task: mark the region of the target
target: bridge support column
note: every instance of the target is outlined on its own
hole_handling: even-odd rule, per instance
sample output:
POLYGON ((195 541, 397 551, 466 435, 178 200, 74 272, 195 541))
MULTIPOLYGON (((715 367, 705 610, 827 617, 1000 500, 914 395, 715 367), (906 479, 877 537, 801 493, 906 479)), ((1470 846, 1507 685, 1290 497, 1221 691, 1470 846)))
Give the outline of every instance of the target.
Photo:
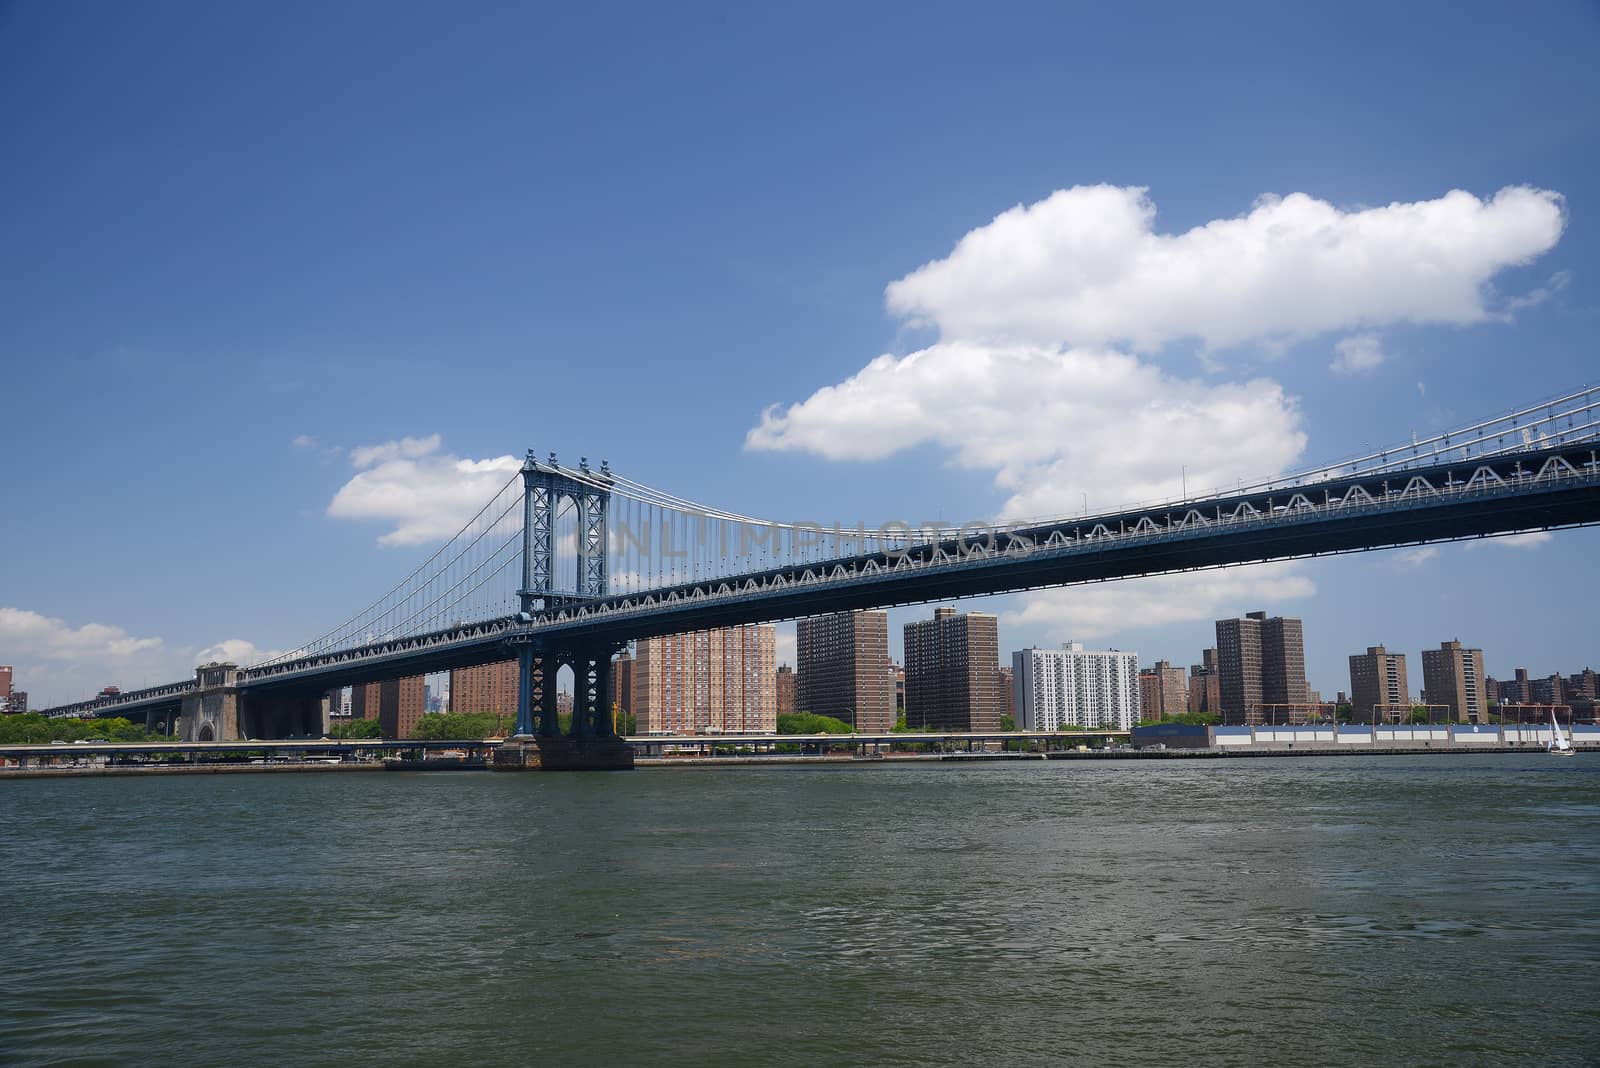
POLYGON ((601 649, 594 662, 593 675, 593 695, 594 709, 593 732, 598 737, 615 737, 612 705, 610 700, 611 678, 614 668, 609 649, 601 649))
POLYGON ((561 735, 557 679, 560 663, 554 656, 546 655, 541 660, 535 699, 537 703, 536 713, 537 733, 540 737, 557 737, 561 735))
POLYGON ((587 738, 595 734, 593 723, 595 712, 593 693, 594 664, 591 658, 591 651, 586 650, 575 656, 572 664, 574 686, 570 732, 573 738, 587 738))
POLYGON ((523 645, 518 650, 518 697, 516 722, 512 733, 514 737, 532 736, 535 732, 534 711, 536 700, 534 690, 536 682, 535 675, 535 665, 536 659, 532 645, 523 645))
POLYGON ((554 657, 543 653, 536 645, 526 644, 518 647, 518 711, 513 737, 533 737, 556 736, 560 735, 556 690, 556 676, 560 662, 554 657))
POLYGON ((593 646, 560 652, 538 650, 531 644, 519 647, 519 711, 517 732, 496 750, 491 765, 494 770, 625 770, 634 767, 632 747, 614 735, 607 702, 610 665, 610 646, 593 646), (563 660, 573 666, 575 687, 571 733, 560 734, 557 705, 556 675, 563 660))

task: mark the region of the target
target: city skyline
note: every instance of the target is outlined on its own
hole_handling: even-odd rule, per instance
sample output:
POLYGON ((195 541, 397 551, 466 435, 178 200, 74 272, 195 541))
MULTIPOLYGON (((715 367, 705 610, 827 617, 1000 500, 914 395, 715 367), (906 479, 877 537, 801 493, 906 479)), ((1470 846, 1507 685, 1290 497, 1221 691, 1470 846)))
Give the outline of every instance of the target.
MULTIPOLYGON (((896 714, 911 714, 907 724, 949 729, 995 729, 1008 714, 1023 728, 1087 727, 1109 722, 1124 727, 1206 711, 1225 724, 1309 723, 1338 714, 1356 723, 1396 722, 1419 711, 1464 723, 1481 723, 1496 704, 1536 711, 1572 707, 1591 716, 1600 693, 1600 676, 1590 667, 1535 676, 1521 665, 1499 680, 1485 670, 1484 651, 1451 639, 1421 651, 1422 683, 1413 699, 1407 655, 1380 644, 1348 657, 1348 688, 1322 694, 1305 680, 1304 621, 1256 610, 1214 621, 1215 646, 1201 649, 1201 662, 1185 667, 1141 657, 1137 650, 1087 650, 1082 642, 1066 641, 1059 650, 1031 646, 1006 653, 996 617, 983 613, 961 614, 947 604, 904 627, 909 671, 888 654, 887 611, 862 610, 801 618, 798 668, 779 662, 773 625, 740 625, 632 641, 611 659, 604 708, 637 715, 642 733, 743 733, 772 730, 778 716, 798 711, 840 719, 858 732, 883 733, 895 726, 896 714), (642 675, 635 702, 635 668, 642 675)), ((490 714, 505 724, 517 716, 517 663, 512 659, 428 675, 402 676, 325 692, 320 701, 324 732, 331 717, 379 720, 384 738, 411 738, 426 713, 490 714)), ((291 729, 316 710, 304 707, 236 715, 252 729, 291 729)), ((13 667, 0 664, 0 711, 27 711, 26 693, 12 688, 13 667)), ((556 674, 557 707, 567 715, 573 703, 572 669, 563 665, 556 674)), ((229 665, 213 663, 201 675, 225 674, 229 665)))
MULTIPOLYGON (((183 677, 206 658, 247 660, 318 635, 427 556, 444 518, 525 447, 605 458, 630 477, 749 514, 867 521, 1063 513, 1246 480, 1392 443, 1565 391, 1587 378, 1600 251, 1594 120, 1586 100, 1596 22, 1578 8, 1552 8, 1535 28, 1493 9, 1456 28, 1448 50, 1376 49, 1352 20, 1307 10, 1282 39, 1251 18, 1220 34, 1205 12, 1172 13, 1153 35, 1096 12, 1035 11, 1040 32, 1006 44, 1028 58, 955 92, 926 73, 1002 31, 978 14, 907 24, 885 11, 858 12, 847 40, 743 12, 708 37, 661 16, 602 56, 555 55, 535 71, 511 41, 593 32, 584 13, 518 14, 502 35, 439 38, 414 18, 329 27, 310 42, 265 11, 218 22, 181 3, 152 12, 106 11, 85 27, 54 5, 16 5, 0 43, 0 118, 26 166, 5 174, 0 260, 13 300, 0 334, 9 405, 0 432, 1 558, 28 561, 0 586, 0 650, 39 706, 183 677), (725 94, 718 72, 793 32, 810 41, 725 94), (419 48, 437 60, 428 89, 370 57, 419 48), (231 505, 176 524, 168 510, 227 481, 231 505), (1219 259, 1210 237, 1271 266, 1277 289, 1219 259), (652 119, 637 108, 636 79, 681 86, 652 119), (1066 65, 1047 41, 1086 34, 1111 46, 1066 65), (1321 233, 1376 269, 1352 274, 1308 236, 1321 233), (606 400, 525 411, 528 392, 606 400), (1451 91, 1396 100, 1385 86, 1414 79, 1451 91), (94 479, 95 515, 125 517, 110 540, 81 501, 94 479), (1341 56, 1360 49, 1372 77, 1351 83, 1341 56), (201 51, 182 46, 197 20, 217 36, 201 51), (1033 273, 992 270, 1023 246, 1033 273), (369 116, 416 113, 428 122, 371 125, 369 116), (1161 263, 1198 282, 1174 296, 1161 263), (1082 89, 1103 79, 1125 87, 1112 101, 1082 89), (1174 99, 1171 84, 1205 84, 1204 94, 1174 99), (836 60, 818 79, 810 54, 836 60), (265 58, 295 48, 292 67, 265 58)), ((1600 545, 1591 530, 1232 569, 962 602, 1043 645, 1078 638, 1188 664, 1212 620, 1249 604, 1305 619, 1329 640, 1306 665, 1314 688, 1331 690, 1348 652, 1379 642, 1417 650, 1450 632, 1487 652, 1490 675, 1583 661, 1586 637, 1559 620, 1502 606, 1555 601, 1600 545)), ((1397 41, 1437 31, 1425 12, 1385 13, 1397 41)), ((890 615, 892 653, 908 614, 890 615)))
MULTIPOLYGON (((1505 686, 1518 677, 1529 687, 1548 687, 1552 677, 1562 680, 1591 671, 1600 658, 1581 656, 1574 662, 1533 661, 1534 667, 1494 649, 1482 649, 1469 638, 1432 636, 1410 646, 1391 641, 1366 644, 1362 654, 1341 649, 1322 639, 1322 629, 1312 617, 1312 630, 1317 637, 1303 651, 1304 663, 1339 664, 1340 671, 1313 678, 1308 667, 1306 678, 1308 692, 1320 693, 1324 703, 1341 691, 1354 699, 1350 666, 1357 657, 1378 649, 1402 660, 1401 677, 1408 677, 1411 696, 1420 701, 1422 692, 1421 652, 1438 650, 1442 643, 1456 642, 1481 651, 1483 680, 1505 686)), ((1215 620, 1194 628, 1201 632, 1194 649, 1179 648, 1160 654, 1103 642, 1104 651, 1121 651, 1137 653, 1141 670, 1164 661, 1183 669, 1188 680, 1203 653, 1215 653, 1215 620)), ((932 606, 924 605, 877 610, 888 615, 888 662, 898 665, 903 663, 903 623, 931 619, 932 606)), ((506 692, 508 664, 498 663, 462 671, 413 677, 425 681, 433 694, 441 682, 447 697, 452 696, 452 674, 487 679, 491 671, 499 676, 496 693, 506 692)), ((794 628, 799 621, 769 625, 774 634, 774 666, 798 670, 794 628)), ((999 667, 1010 667, 1010 654, 1030 645, 1012 641, 1007 635, 1008 627, 1002 618, 999 628, 999 667)), ((4 681, 27 699, 30 708, 48 707, 34 697, 28 697, 25 678, 4 676, 4 681)), ((961 606, 1002 600, 995 596, 952 600, 947 604, 961 606)), ((571 670, 562 669, 557 687, 568 696, 572 690, 571 670)), ((491 702, 493 706, 473 711, 497 711, 514 701, 514 693, 491 702)), ((1051 647, 1078 642, 1074 637, 1046 644, 1051 647)), ((377 705, 377 683, 370 686, 374 709, 377 705)), ((1499 696, 1491 690, 1483 696, 1493 704, 1499 696)), ((104 688, 128 689, 112 680, 104 688)), ((1528 703, 1550 703, 1528 697, 1528 703)), ((340 688, 349 698, 350 688, 340 688)))

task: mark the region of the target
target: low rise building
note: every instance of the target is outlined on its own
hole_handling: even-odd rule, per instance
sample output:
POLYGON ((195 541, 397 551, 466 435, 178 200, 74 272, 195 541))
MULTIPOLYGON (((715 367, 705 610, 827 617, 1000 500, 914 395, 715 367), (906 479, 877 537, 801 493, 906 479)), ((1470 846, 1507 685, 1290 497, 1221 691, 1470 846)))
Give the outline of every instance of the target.
POLYGON ((1220 675, 1215 647, 1203 650, 1203 663, 1190 666, 1188 693, 1188 712, 1199 713, 1220 715, 1221 709, 1220 675))
POLYGON ((797 696, 798 692, 796 671, 789 665, 780 665, 776 672, 776 715, 793 715, 798 711, 797 696))
POLYGON ((1156 721, 1188 712, 1188 686, 1184 671, 1181 667, 1175 667, 1165 660, 1159 660, 1154 667, 1139 670, 1141 718, 1150 721, 1156 721))

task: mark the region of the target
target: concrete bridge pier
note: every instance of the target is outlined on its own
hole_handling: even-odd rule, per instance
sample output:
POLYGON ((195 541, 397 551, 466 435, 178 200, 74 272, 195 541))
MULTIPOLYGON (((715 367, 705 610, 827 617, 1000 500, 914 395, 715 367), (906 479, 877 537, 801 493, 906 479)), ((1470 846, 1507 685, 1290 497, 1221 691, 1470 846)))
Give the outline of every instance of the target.
POLYGON ((612 647, 605 643, 557 650, 530 642, 518 647, 519 675, 518 720, 512 736, 495 751, 493 770, 628 770, 634 767, 632 748, 614 734, 611 711, 607 704, 612 647), (560 733, 557 702, 556 677, 562 663, 572 667, 575 681, 574 704, 570 734, 560 733))

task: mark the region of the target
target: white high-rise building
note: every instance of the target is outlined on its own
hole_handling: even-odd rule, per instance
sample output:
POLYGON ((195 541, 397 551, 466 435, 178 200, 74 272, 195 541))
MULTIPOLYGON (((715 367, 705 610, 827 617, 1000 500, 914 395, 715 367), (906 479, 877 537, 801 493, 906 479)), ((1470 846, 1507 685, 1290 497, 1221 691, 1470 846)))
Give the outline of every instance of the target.
POLYGON ((1067 642, 1060 650, 1033 648, 1013 652, 1013 681, 1018 729, 1052 731, 1065 727, 1095 728, 1104 725, 1130 730, 1139 720, 1140 704, 1137 653, 1118 651, 1087 651, 1080 642, 1067 642))

